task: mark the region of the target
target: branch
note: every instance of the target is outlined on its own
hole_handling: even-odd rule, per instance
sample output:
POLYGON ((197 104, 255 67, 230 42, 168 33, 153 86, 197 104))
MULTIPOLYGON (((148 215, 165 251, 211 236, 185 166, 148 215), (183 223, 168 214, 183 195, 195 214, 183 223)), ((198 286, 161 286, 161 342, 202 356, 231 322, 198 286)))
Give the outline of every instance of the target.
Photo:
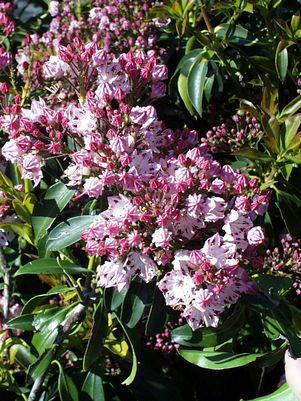
POLYGON ((206 25, 207 29, 211 34, 214 33, 213 26, 212 28, 211 22, 206 10, 206 6, 203 4, 202 0, 200 0, 201 11, 204 21, 206 25))
POLYGON ((3 252, 3 250, 0 246, 0 268, 2 271, 4 281, 3 298, 4 296, 3 309, 3 319, 6 323, 9 317, 9 311, 11 292, 11 269, 7 263, 3 252))

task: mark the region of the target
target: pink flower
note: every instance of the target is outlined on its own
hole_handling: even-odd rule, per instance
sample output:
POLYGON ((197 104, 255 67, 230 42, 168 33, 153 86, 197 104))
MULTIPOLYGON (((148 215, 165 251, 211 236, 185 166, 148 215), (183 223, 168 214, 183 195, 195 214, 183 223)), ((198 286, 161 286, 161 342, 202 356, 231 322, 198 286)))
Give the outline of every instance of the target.
POLYGON ((4 50, 5 49, 0 48, 0 71, 4 70, 7 67, 11 64, 12 60, 12 55, 4 50))
POLYGON ((154 65, 153 69, 152 70, 152 78, 154 81, 158 81, 165 80, 168 78, 168 70, 166 66, 161 64, 162 65, 154 65))
POLYGON ((22 176, 26 179, 30 179, 30 180, 34 181, 35 186, 38 185, 41 180, 43 176, 41 168, 41 157, 37 155, 29 154, 25 156, 24 155, 22 162, 23 172, 22 176))
POLYGON ((147 283, 151 281, 158 273, 158 269, 156 263, 150 258, 149 257, 137 252, 134 252, 130 253, 126 263, 132 275, 138 272, 140 277, 147 283))
POLYGON ((84 191, 89 197, 93 198, 97 198, 102 195, 103 189, 104 189, 104 185, 103 180, 96 177, 89 177, 85 182, 84 187, 84 191))
POLYGON ((18 161, 19 159, 23 154, 23 152, 20 147, 19 148, 16 140, 11 139, 4 144, 1 150, 1 152, 4 158, 9 161, 13 163, 18 161))
POLYGON ((160 247, 164 248, 169 247, 172 236, 171 232, 165 228, 160 228, 156 230, 155 230, 153 234, 152 235, 152 240, 154 244, 158 247, 160 247))
POLYGON ((166 304, 170 306, 175 307, 181 305, 189 305, 193 297, 193 290, 195 289, 195 285, 193 279, 189 274, 185 274, 181 271, 173 270, 165 275, 158 284, 159 289, 161 290, 165 298, 166 304))
POLYGON ((57 16, 59 13, 59 2, 57 1, 53 1, 53 0, 49 2, 49 14, 53 17, 57 16))
POLYGON ((130 118, 132 122, 139 125, 143 128, 147 128, 156 120, 157 116, 155 108, 153 106, 149 106, 143 107, 135 106, 137 107, 133 107, 130 114, 130 118))
POLYGON ((223 243, 221 236, 217 233, 206 241, 202 249, 203 253, 210 262, 213 265, 220 269, 230 266, 234 266, 237 265, 238 261, 235 254, 236 249, 235 244, 223 243))
POLYGON ((70 68, 68 64, 62 60, 57 56, 50 56, 49 60, 43 65, 43 71, 45 78, 52 78, 56 80, 60 79, 61 78, 70 72, 70 68))
POLYGON ((111 262, 113 261, 107 261, 102 265, 100 265, 97 270, 97 282, 98 286, 106 288, 115 287, 120 291, 124 288, 127 288, 129 285, 130 276, 126 270, 125 271, 124 264, 120 261, 111 262))
POLYGON ((259 245, 263 243, 265 238, 264 235, 262 228, 259 226, 255 226, 248 231, 247 238, 250 245, 259 245))

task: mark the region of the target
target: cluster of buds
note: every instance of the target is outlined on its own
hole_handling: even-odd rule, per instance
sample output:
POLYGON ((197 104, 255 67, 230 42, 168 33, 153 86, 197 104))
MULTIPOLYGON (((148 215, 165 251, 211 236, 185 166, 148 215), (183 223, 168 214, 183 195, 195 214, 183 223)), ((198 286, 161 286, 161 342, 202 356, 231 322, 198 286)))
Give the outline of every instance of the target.
POLYGON ((293 287, 297 295, 301 295, 301 241, 294 238, 291 235, 287 234, 280 239, 281 246, 273 249, 267 249, 264 261, 264 270, 275 275, 290 278, 293 282, 293 287))
POLYGON ((262 130, 260 125, 256 118, 249 115, 249 113, 241 115, 237 114, 231 120, 214 127, 206 133, 206 137, 201 140, 207 144, 209 150, 213 153, 232 153, 238 150, 246 144, 250 146, 251 145, 259 140, 262 134, 262 130))

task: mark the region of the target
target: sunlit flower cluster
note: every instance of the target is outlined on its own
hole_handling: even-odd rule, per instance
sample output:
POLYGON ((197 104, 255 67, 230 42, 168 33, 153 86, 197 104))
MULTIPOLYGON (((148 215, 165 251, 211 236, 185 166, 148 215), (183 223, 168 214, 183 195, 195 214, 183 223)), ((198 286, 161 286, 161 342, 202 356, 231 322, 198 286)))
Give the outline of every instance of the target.
MULTIPOLYGON (((16 58, 19 73, 36 89, 44 81, 46 90, 29 102, 30 90, 19 95, 5 83, 0 86, 4 113, 0 116, 0 126, 7 138, 2 148, 3 158, 19 167, 23 179, 32 181, 35 187, 41 183, 51 159, 59 160, 62 166, 62 178, 67 185, 77 189, 76 199, 102 199, 103 208, 89 229, 82 233, 86 253, 102 257, 97 273, 97 286, 106 288, 113 287, 120 291, 128 287, 134 277, 139 277, 147 283, 156 280, 167 304, 179 312, 194 330, 202 326, 217 326, 220 315, 228 305, 235 303, 242 294, 257 291, 247 272, 252 269, 257 250, 266 240, 259 220, 268 207, 268 193, 261 191, 258 182, 227 165, 217 162, 208 151, 216 151, 217 141, 202 143, 197 132, 186 128, 175 130, 170 129, 158 117, 155 102, 165 96, 168 73, 159 51, 154 48, 156 40, 152 30, 155 24, 143 22, 148 5, 140 2, 94 2, 86 21, 75 3, 50 1, 49 12, 52 17, 50 28, 43 37, 27 36, 16 58), (124 7, 131 16, 124 13, 124 7)), ((257 122, 247 117, 243 123, 237 116, 237 130, 233 135, 241 139, 246 135, 258 136, 259 128, 257 122)), ((214 129, 221 145, 224 136, 223 127, 214 129)))

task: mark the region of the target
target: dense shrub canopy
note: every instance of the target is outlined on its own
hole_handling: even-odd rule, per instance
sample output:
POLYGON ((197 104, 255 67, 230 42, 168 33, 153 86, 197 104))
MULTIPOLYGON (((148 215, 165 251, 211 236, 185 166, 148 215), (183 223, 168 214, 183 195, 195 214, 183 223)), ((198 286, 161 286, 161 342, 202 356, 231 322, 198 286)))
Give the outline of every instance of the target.
POLYGON ((300 319, 301 268, 300 227, 301 206, 300 175, 301 76, 300 69, 301 22, 299 1, 271 0, 203 1, 185 0, 161 1, 95 0, 29 1, 0 2, 0 269, 2 277, 0 300, 0 392, 6 400, 50 401, 203 400, 217 401, 262 400, 297 401, 293 379, 285 384, 283 359, 301 358, 300 319))

